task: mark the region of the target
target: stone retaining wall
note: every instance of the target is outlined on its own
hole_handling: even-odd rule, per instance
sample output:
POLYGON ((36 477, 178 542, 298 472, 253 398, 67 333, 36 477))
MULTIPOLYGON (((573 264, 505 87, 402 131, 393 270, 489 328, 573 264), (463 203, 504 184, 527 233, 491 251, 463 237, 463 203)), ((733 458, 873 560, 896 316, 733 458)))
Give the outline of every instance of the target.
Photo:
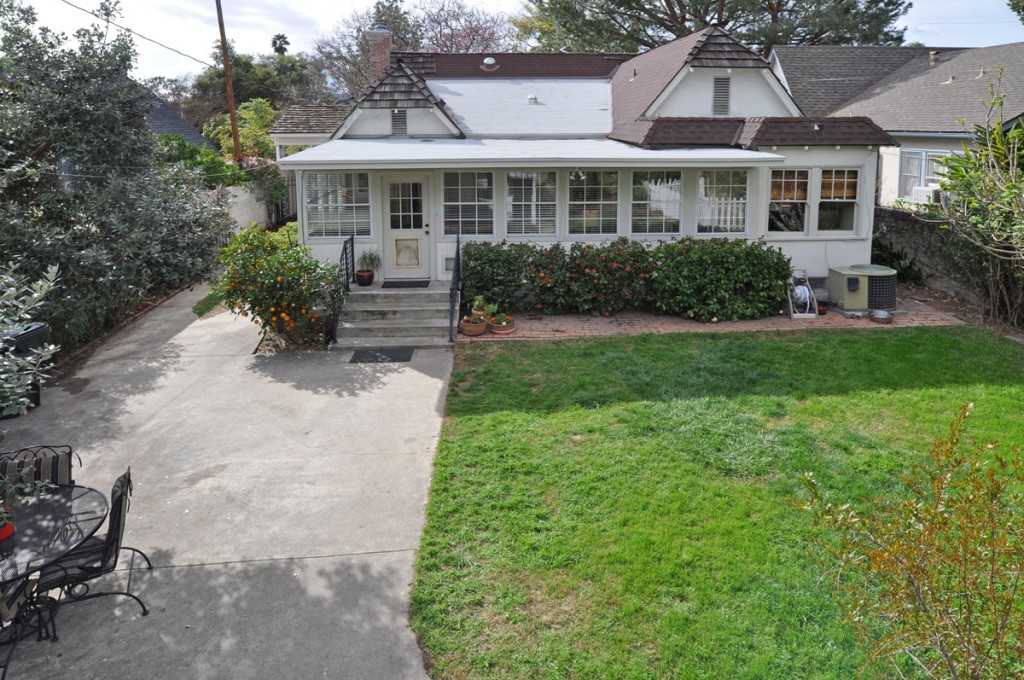
POLYGON ((925 220, 909 212, 880 206, 875 207, 874 240, 898 251, 903 250, 925 276, 925 286, 973 302, 978 302, 977 296, 968 288, 958 281, 956 268, 943 253, 950 234, 941 227, 941 223, 925 220))

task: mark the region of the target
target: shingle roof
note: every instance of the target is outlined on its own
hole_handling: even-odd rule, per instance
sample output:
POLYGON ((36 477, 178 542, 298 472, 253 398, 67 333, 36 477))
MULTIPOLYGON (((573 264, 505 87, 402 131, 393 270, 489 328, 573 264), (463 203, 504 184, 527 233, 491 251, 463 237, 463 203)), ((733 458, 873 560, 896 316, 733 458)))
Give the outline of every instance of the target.
POLYGON ((415 72, 401 59, 388 66, 384 73, 371 85, 368 92, 359 102, 360 107, 375 109, 400 109, 442 107, 443 103, 431 91, 425 80, 415 72))
POLYGON ((281 113, 270 130, 270 134, 322 134, 329 135, 335 132, 347 116, 351 108, 350 104, 324 104, 320 105, 298 105, 290 107, 281 113))
POLYGON ((451 54, 397 52, 392 54, 392 63, 402 60, 413 71, 427 78, 499 78, 590 77, 608 77, 618 65, 634 56, 630 54, 531 53, 451 54), (484 59, 490 57, 496 61, 493 65, 484 64, 484 59))
POLYGON ((912 59, 927 55, 931 48, 923 47, 851 46, 810 45, 806 46, 776 46, 773 51, 780 64, 793 98, 804 114, 810 116, 827 115, 873 84, 895 71, 912 59))
POLYGON ((192 143, 201 148, 205 146, 213 148, 212 144, 198 131, 162 100, 154 94, 154 107, 147 116, 147 127, 156 134, 175 134, 183 136, 185 140, 192 143))
POLYGON ((612 78, 613 126, 613 138, 632 143, 640 143, 648 133, 650 125, 638 120, 685 66, 689 65, 713 67, 768 68, 768 63, 721 29, 713 26, 658 47, 637 56, 624 63, 612 78))
POLYGON ((927 55, 915 58, 861 93, 835 111, 836 116, 868 116, 887 131, 940 132, 964 132, 964 126, 960 121, 965 120, 968 126, 974 123, 984 123, 989 112, 990 86, 997 80, 999 67, 1003 67, 999 89, 1003 96, 1003 120, 1009 120, 1024 113, 1024 42, 991 47, 966 49, 939 53, 934 66, 927 55))
MULTIPOLYGON (((647 124, 643 138, 635 144, 648 148, 724 146, 755 150, 761 147, 773 146, 896 145, 895 140, 867 118, 795 117, 715 118, 705 117, 679 118, 642 118, 647 124)), ((612 138, 621 141, 630 141, 616 137, 613 133, 612 138)))

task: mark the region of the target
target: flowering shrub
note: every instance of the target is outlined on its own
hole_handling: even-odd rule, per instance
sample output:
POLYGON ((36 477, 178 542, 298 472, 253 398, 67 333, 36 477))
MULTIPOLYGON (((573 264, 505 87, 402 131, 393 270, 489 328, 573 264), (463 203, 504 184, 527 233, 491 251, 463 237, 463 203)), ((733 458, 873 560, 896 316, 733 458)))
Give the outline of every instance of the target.
POLYGON ((790 275, 790 262, 782 253, 758 242, 728 239, 696 240, 660 243, 652 247, 640 241, 621 238, 608 244, 574 243, 567 249, 559 244, 548 245, 469 243, 463 249, 463 274, 466 298, 481 294, 499 301, 502 308, 558 313, 586 312, 605 316, 626 309, 654 309, 703 321, 757 318, 773 314, 785 293, 785 284, 790 275))
POLYGON ((341 295, 337 266, 323 263, 313 258, 304 246, 286 246, 267 232, 257 228, 238 233, 220 257, 225 269, 217 285, 217 290, 224 298, 232 312, 248 318, 261 327, 264 335, 270 330, 291 344, 301 344, 323 340, 325 310, 333 309, 341 295))

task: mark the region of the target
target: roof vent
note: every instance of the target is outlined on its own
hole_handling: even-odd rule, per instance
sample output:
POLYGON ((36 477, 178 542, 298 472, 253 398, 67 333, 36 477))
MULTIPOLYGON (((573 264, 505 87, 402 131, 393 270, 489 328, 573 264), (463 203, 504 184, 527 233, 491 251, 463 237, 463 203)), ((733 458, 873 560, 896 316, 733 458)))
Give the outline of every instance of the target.
POLYGON ((500 67, 496 62, 496 58, 488 56, 484 58, 480 67, 482 70, 490 72, 496 70, 500 67))
POLYGON ((951 74, 948 80, 942 82, 941 84, 950 84, 954 83, 955 79, 955 75, 951 74))
POLYGON ((937 64, 939 52, 938 50, 929 50, 929 65, 934 66, 937 64))
POLYGON ((527 98, 527 103, 531 105, 536 105, 538 102, 538 98, 534 95, 529 95, 527 98))
POLYGON ((730 78, 726 77, 715 77, 713 80, 713 90, 712 113, 715 116, 728 116, 730 111, 730 78))

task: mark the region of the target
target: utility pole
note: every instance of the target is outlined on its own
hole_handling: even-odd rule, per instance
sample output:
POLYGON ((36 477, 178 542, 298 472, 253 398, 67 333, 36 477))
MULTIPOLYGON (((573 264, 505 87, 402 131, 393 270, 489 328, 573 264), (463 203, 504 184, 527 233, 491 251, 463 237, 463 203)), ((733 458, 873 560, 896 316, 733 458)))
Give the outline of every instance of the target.
POLYGON ((237 164, 241 159, 241 153, 237 119, 234 100, 229 58, 228 45, 226 37, 221 4, 221 0, 215 0, 221 39, 221 46, 226 82, 226 90, 233 141, 234 160, 237 164))

